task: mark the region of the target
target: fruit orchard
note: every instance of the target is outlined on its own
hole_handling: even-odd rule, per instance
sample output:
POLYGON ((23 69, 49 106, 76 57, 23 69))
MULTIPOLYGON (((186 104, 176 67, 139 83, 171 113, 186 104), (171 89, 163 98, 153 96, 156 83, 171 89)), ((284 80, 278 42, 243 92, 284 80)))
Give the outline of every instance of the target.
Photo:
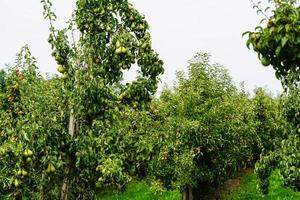
POLYGON ((98 192, 113 188, 123 192, 130 181, 138 179, 146 180, 154 191, 159 192, 163 190, 180 190, 184 200, 201 199, 232 177, 244 167, 255 165, 257 174, 260 179, 259 189, 266 194, 268 190, 268 177, 273 169, 279 168, 285 185, 296 189, 300 189, 299 182, 299 90, 297 89, 299 60, 299 9, 293 1, 275 1, 274 16, 270 17, 267 27, 259 27, 256 32, 249 32, 248 46, 252 46, 259 55, 263 65, 272 65, 276 71, 276 76, 281 79, 288 91, 280 96, 274 97, 262 88, 257 88, 252 97, 243 89, 235 86, 227 70, 220 64, 211 62, 209 53, 197 53, 188 63, 188 72, 177 72, 176 83, 173 87, 165 87, 158 98, 154 96, 164 70, 163 62, 152 47, 148 24, 144 17, 126 0, 77 0, 74 14, 67 24, 67 28, 59 30, 52 25, 56 19, 51 0, 42 0, 45 18, 50 21, 50 33, 48 41, 52 49, 52 55, 56 62, 59 75, 44 77, 39 73, 37 63, 28 46, 23 46, 17 56, 16 63, 0 73, 0 198, 17 199, 27 198, 40 200, 55 199, 94 199, 98 192), (137 79, 127 84, 122 83, 124 73, 135 65, 139 73, 137 79))

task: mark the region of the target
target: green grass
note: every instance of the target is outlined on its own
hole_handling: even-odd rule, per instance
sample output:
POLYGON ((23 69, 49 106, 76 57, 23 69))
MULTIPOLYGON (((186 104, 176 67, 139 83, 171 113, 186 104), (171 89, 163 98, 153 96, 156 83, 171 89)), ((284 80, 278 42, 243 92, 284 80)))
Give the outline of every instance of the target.
MULTIPOLYGON (((260 195, 256 188, 258 180, 256 176, 253 172, 247 173, 243 179, 240 186, 232 192, 223 196, 225 200, 300 200, 300 192, 295 192, 288 188, 282 187, 282 179, 277 171, 272 174, 270 181, 270 187, 269 194, 264 196, 260 195)), ((124 193, 119 193, 115 191, 106 191, 102 194, 98 196, 97 200, 158 200, 181 200, 181 194, 177 191, 168 191, 161 193, 163 194, 158 195, 151 191, 148 185, 144 182, 134 182, 130 183, 127 189, 124 193)))
POLYGON ((145 182, 133 182, 128 185, 127 189, 124 193, 120 193, 115 191, 106 191, 98 196, 97 200, 181 200, 181 196, 180 192, 176 191, 167 191, 163 192, 160 194, 155 194, 145 182))
MULTIPOLYGON (((111 190, 107 190, 97 196, 96 200, 181 200, 181 193, 177 191, 165 191, 160 194, 155 194, 145 182, 141 181, 142 182, 133 182, 128 185, 127 190, 123 193, 121 193, 117 191, 111 190)), ((8 200, 8 198, 0 197, 0 200, 8 200)), ((24 196, 22 200, 29 200, 26 198, 24 196)))
MULTIPOLYGON (((288 188, 282 187, 282 180, 277 170, 272 175, 270 179, 270 187, 269 194, 264 196, 260 195, 257 190, 256 187, 258 180, 256 176, 253 172, 247 173, 243 179, 240 186, 232 192, 228 194, 223 195, 224 200, 300 200, 300 192, 295 192, 288 188)), ((165 191, 160 194, 155 194, 145 182, 141 181, 142 182, 133 182, 129 184, 125 192, 121 193, 113 190, 108 190, 98 195, 97 200, 181 200, 181 193, 177 191, 165 191)))
POLYGON ((283 187, 282 184, 282 180, 280 176, 278 171, 275 171, 272 175, 270 179, 270 183, 269 194, 264 196, 260 195, 257 190, 256 187, 258 180, 256 176, 253 172, 246 175, 244 179, 242 181, 241 185, 231 193, 224 196, 224 200, 300 200, 300 192, 295 192, 292 190, 288 188, 283 187))

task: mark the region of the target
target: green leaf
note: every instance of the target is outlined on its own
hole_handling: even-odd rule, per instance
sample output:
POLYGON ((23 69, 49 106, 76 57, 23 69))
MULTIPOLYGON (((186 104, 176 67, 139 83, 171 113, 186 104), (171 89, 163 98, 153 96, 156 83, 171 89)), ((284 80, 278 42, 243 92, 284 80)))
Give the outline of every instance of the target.
POLYGON ((282 48, 281 46, 278 46, 275 51, 276 56, 279 56, 281 52, 282 48))
POLYGON ((267 20, 264 18, 258 23, 261 24, 265 21, 267 20))
POLYGON ((243 33, 242 36, 243 37, 248 34, 249 37, 251 33, 250 31, 247 31, 243 33))
POLYGON ((262 31, 264 29, 260 26, 256 26, 258 27, 255 27, 255 31, 262 31))
MULTIPOLYGON (((288 40, 288 36, 286 36, 282 38, 281 41, 281 47, 283 48, 285 46, 289 39, 288 40)), ((277 54, 276 53, 276 55, 277 55, 277 54)))

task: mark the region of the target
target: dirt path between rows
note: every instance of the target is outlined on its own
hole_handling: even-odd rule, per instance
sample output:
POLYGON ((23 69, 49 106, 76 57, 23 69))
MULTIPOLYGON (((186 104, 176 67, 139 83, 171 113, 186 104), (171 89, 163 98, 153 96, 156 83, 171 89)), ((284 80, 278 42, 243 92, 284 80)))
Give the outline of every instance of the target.
POLYGON ((234 178, 228 180, 218 189, 212 194, 210 195, 209 200, 222 200, 222 198, 221 198, 223 194, 229 193, 233 191, 240 186, 241 183, 244 177, 248 174, 252 172, 253 172, 253 168, 246 168, 244 169, 243 169, 239 172, 237 174, 234 178))

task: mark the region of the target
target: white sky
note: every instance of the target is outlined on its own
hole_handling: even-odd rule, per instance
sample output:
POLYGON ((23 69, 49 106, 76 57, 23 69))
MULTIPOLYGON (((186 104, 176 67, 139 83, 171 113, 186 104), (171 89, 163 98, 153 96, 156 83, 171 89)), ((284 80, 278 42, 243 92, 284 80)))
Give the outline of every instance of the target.
MULTIPOLYGON (((154 48, 160 55, 165 64, 165 73, 162 77, 162 82, 171 85, 175 78, 175 71, 180 70, 186 70, 187 66, 187 61, 197 52, 208 52, 212 54, 212 61, 221 63, 228 69, 234 81, 238 84, 243 81, 247 90, 251 91, 257 86, 267 87, 275 94, 281 90, 280 82, 276 79, 272 67, 262 67, 256 55, 252 50, 248 50, 245 44, 245 40, 241 36, 244 31, 251 30, 257 25, 261 19, 252 8, 251 0, 139 0, 129 0, 146 18, 150 25, 150 31, 152 35, 152 40, 154 48)), ((43 73, 56 73, 56 64, 51 56, 50 46, 47 42, 48 34, 48 21, 43 19, 42 14, 42 7, 39 0, 0 0, 0 68, 4 68, 6 63, 13 63, 16 54, 24 44, 28 44, 33 54, 38 59, 38 66, 43 73)), ((54 0, 54 10, 58 17, 58 26, 62 26, 69 17, 72 11, 75 7, 75 0, 54 0)))

